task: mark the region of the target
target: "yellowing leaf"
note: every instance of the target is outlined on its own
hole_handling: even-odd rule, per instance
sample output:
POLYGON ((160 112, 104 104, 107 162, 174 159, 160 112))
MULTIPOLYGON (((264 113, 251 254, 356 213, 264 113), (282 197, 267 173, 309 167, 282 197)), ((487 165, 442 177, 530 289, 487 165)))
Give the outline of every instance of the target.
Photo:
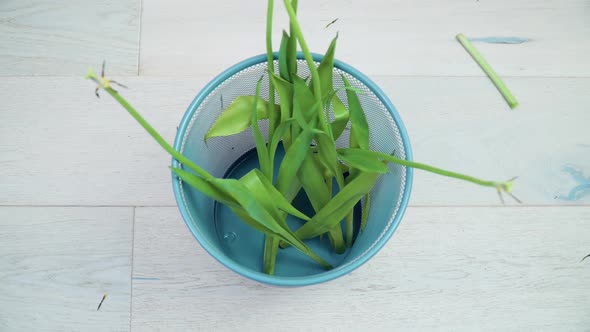
MULTIPOLYGON (((248 128, 251 124, 252 112, 254 108, 256 97, 254 96, 239 96, 223 111, 219 117, 211 127, 204 137, 205 141, 212 137, 227 136, 233 135, 241 132, 248 128)), ((257 116, 259 120, 268 118, 268 103, 260 98, 256 104, 257 116)), ((279 107, 275 105, 275 110, 278 111, 279 107)))

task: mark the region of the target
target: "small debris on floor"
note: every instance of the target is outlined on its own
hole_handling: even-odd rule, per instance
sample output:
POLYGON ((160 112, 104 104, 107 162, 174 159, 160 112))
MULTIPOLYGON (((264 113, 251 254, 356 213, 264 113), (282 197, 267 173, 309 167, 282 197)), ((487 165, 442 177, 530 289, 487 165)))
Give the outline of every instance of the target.
POLYGON ((105 293, 102 298, 96 310, 97 310, 98 312, 101 307, 103 303, 107 296, 107 294, 105 293))
POLYGON ((325 28, 326 29, 332 25, 333 24, 337 22, 338 20, 338 18, 335 19, 326 25, 325 28))

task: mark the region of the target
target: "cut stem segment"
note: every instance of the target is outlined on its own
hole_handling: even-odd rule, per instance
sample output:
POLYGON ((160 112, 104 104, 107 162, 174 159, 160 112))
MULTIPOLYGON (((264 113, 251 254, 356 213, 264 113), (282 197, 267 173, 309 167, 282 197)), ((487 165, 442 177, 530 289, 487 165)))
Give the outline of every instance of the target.
POLYGON ((518 106, 518 102, 503 82, 498 75, 469 40, 467 37, 460 33, 455 37, 459 42, 472 57, 482 69, 494 84, 502 95, 512 110, 518 106))

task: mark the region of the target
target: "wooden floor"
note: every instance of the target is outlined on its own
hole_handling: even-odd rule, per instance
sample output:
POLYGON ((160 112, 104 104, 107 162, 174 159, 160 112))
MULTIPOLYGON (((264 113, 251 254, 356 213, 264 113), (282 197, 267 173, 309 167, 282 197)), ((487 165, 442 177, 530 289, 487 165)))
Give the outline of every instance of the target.
MULTIPOLYGON (((188 103, 215 74, 240 60, 264 52, 265 2, 170 0, 61 0, 0 1, 0 331, 208 331, 215 330, 396 331, 590 331, 590 260, 580 261, 590 250, 590 2, 583 0, 561 1, 458 1, 371 1, 300 0, 301 21, 312 50, 321 54, 337 31, 340 35, 337 57, 369 75, 393 101, 407 127, 416 160, 492 179, 505 179, 519 175, 514 192, 525 203, 502 206, 495 191, 417 171, 409 207, 397 232, 377 256, 353 273, 328 283, 299 289, 270 288, 241 277, 221 266, 198 245, 184 224, 174 202, 168 168, 170 159, 111 98, 94 98, 93 84, 83 78, 88 68, 107 60, 107 74, 131 87, 124 94, 171 142, 188 103), (459 32, 485 40, 474 44, 503 78, 521 104, 512 112, 487 78, 453 37, 459 32), (491 43, 518 39, 523 43, 491 43)), ((276 1, 275 46, 287 21, 282 1, 276 1)))

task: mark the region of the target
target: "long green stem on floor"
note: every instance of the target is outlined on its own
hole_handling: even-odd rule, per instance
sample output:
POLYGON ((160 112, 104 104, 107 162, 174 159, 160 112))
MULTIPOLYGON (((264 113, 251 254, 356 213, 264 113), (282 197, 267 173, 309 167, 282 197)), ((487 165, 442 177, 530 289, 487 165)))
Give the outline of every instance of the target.
POLYGON ((94 80, 122 106, 126 109, 131 116, 153 137, 159 145, 179 162, 187 166, 192 170, 205 179, 209 180, 214 178, 213 176, 197 165, 172 147, 125 99, 116 91, 109 86, 108 81, 99 78, 92 72, 87 75, 87 78, 94 80))
POLYGON ((399 165, 410 167, 427 171, 433 173, 448 177, 464 180, 470 182, 480 185, 490 187, 497 187, 499 182, 484 180, 467 175, 446 170, 420 163, 414 162, 399 158, 391 156, 387 159, 399 165))

